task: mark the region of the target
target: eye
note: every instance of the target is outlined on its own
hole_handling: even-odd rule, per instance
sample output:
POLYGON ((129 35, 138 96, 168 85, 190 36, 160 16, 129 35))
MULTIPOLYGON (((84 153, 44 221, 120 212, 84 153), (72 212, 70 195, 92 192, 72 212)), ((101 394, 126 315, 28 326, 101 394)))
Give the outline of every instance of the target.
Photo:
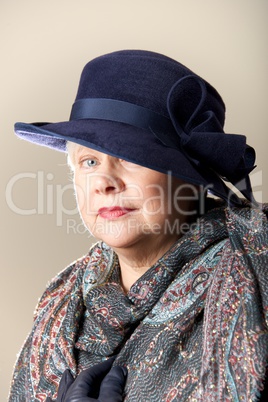
POLYGON ((82 167, 89 168, 90 168, 94 167, 98 165, 98 163, 97 159, 93 158, 88 158, 82 161, 82 167))
POLYGON ((96 166, 97 165, 97 161, 94 159, 89 159, 85 161, 88 167, 89 165, 89 167, 96 166))

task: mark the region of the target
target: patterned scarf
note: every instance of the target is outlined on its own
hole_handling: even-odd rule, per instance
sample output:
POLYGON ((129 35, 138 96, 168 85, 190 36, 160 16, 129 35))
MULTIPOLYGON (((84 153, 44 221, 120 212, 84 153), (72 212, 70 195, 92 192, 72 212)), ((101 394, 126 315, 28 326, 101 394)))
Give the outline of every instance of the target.
POLYGON ((22 349, 15 368, 9 401, 44 401, 48 395, 55 398, 59 381, 64 370, 68 367, 75 376, 83 369, 104 360, 109 356, 117 354, 115 364, 128 366, 128 377, 125 390, 125 402, 197 401, 208 402, 257 401, 263 386, 268 355, 268 230, 266 217, 260 210, 245 208, 240 209, 218 208, 209 212, 133 285, 127 295, 123 293, 120 283, 120 269, 116 254, 102 242, 95 244, 87 255, 60 273, 50 284, 40 300, 35 313, 34 326, 22 349))

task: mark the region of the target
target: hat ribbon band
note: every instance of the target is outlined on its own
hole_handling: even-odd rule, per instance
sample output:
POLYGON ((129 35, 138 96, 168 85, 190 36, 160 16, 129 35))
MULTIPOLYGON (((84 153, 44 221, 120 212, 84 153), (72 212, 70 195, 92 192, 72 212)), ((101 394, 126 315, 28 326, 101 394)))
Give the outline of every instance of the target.
POLYGON ((84 98, 76 101, 73 105, 71 113, 70 120, 91 119, 95 119, 106 120, 128 124, 140 128, 149 130, 160 129, 166 132, 173 132, 175 131, 172 123, 170 119, 147 108, 123 101, 113 99, 101 98, 84 98))

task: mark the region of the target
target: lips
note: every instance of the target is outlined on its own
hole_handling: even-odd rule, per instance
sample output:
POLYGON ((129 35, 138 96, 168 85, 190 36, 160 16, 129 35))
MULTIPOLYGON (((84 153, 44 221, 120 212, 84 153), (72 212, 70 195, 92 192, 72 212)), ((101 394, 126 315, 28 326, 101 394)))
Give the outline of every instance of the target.
POLYGON ((100 208, 98 211, 98 215, 103 218, 106 219, 116 219, 121 217, 129 213, 134 211, 134 209, 130 208, 125 208, 117 206, 113 207, 108 207, 100 208))

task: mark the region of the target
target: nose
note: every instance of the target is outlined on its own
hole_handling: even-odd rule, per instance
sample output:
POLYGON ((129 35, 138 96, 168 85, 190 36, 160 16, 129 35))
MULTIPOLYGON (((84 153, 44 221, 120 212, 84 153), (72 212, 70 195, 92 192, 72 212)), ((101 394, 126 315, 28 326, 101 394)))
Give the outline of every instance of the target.
POLYGON ((95 192, 98 194, 103 194, 118 193, 124 190, 125 187, 123 182, 120 178, 109 175, 102 173, 103 174, 98 174, 95 178, 95 184, 94 182, 95 192))
POLYGON ((94 189, 96 194, 106 194, 104 195, 120 193, 125 189, 125 185, 124 181, 120 176, 119 169, 111 163, 108 163, 103 166, 101 171, 96 172, 94 180, 94 189))

